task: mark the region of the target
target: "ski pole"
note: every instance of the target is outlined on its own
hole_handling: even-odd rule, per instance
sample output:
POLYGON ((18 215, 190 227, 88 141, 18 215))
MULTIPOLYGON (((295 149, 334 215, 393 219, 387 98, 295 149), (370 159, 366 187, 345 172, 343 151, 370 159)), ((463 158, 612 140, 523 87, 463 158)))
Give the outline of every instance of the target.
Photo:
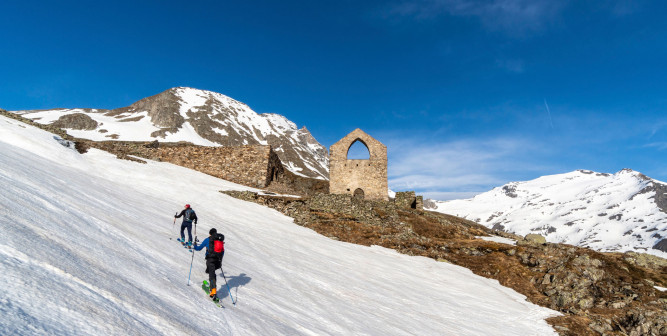
POLYGON ((233 305, 236 303, 232 295, 231 290, 227 282, 226 278, 224 274, 224 271, 221 266, 221 273, 228 289, 229 294, 232 301, 233 305))
MULTIPOLYGON (((190 280, 192 267, 193 263, 194 255, 194 250, 191 251, 192 255, 190 269, 188 277, 188 280, 187 285, 190 286, 190 280)), ((197 238, 195 236, 195 242, 197 238)))

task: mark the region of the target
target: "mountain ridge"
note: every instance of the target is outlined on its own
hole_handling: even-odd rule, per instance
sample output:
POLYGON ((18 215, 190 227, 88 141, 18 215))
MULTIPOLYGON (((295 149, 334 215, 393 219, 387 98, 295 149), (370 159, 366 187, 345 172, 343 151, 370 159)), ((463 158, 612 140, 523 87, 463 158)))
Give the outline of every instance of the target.
POLYGON ((185 141, 204 146, 271 145, 287 169, 301 176, 328 180, 328 151, 312 135, 305 126, 299 129, 295 124, 282 115, 271 113, 258 114, 246 104, 220 93, 186 87, 176 87, 142 99, 128 106, 109 110, 84 108, 10 111, 43 124, 51 124, 67 130, 69 134, 81 138, 98 141, 111 140, 179 142, 185 141))
POLYGON ((466 200, 440 201, 428 202, 433 210, 466 218, 489 227, 522 235, 533 233, 543 234, 548 241, 588 247, 602 251, 633 251, 650 253, 666 258, 667 254, 665 239, 667 235, 667 184, 627 168, 614 174, 600 173, 588 170, 578 170, 569 173, 545 176, 529 181, 511 182, 466 200))

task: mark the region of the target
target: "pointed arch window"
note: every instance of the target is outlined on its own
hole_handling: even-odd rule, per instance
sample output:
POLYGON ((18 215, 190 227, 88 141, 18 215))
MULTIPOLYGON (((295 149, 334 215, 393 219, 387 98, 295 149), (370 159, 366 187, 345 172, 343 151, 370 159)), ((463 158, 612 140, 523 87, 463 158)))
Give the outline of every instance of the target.
POLYGON ((358 139, 352 143, 348 149, 347 156, 347 160, 370 160, 370 152, 366 144, 362 140, 358 139))

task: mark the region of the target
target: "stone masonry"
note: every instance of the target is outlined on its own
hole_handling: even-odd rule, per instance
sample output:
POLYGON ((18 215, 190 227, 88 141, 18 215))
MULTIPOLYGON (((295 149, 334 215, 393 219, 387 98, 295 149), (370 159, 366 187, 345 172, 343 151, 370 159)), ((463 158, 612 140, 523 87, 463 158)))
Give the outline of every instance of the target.
POLYGON ((157 161, 169 162, 177 165, 196 170, 209 175, 237 183, 257 188, 264 188, 277 178, 284 175, 285 171, 280 160, 270 146, 258 145, 211 147, 197 146, 185 143, 131 142, 112 141, 96 142, 84 140, 88 147, 93 147, 117 154, 120 158, 130 158, 134 156, 145 158, 157 161))
POLYGON ((251 146, 219 147, 191 147, 180 150, 175 148, 163 147, 155 149, 151 154, 159 156, 160 160, 169 162, 230 181, 258 188, 263 188, 269 185, 283 168, 278 156, 273 151, 270 146, 253 145, 251 146))
POLYGON ((335 194, 345 194, 354 195, 360 198, 378 200, 388 200, 387 163, 387 147, 360 129, 356 129, 330 147, 330 193, 335 194), (357 140, 368 148, 370 155, 369 160, 348 160, 347 155, 350 148, 357 140))
POLYGON ((406 192, 396 192, 396 195, 394 201, 398 207, 406 209, 412 209, 423 210, 424 207, 423 202, 423 196, 417 196, 414 191, 408 191, 406 192))

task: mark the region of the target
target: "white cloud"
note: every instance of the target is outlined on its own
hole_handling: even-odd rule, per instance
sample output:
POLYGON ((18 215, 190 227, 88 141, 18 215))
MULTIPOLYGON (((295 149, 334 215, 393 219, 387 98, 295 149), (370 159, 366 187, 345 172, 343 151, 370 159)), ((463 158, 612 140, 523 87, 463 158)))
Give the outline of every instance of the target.
POLYGON ((477 17, 483 25, 492 30, 501 30, 513 34, 522 34, 529 31, 539 31, 548 23, 560 15, 563 8, 567 5, 568 1, 534 0, 496 0, 482 1, 460 0, 415 0, 411 1, 404 1, 391 7, 389 11, 389 16, 411 17, 420 20, 430 20, 445 15, 465 17, 477 17))
POLYGON ((530 153, 540 150, 528 140, 501 138, 486 140, 464 140, 436 143, 421 143, 414 139, 401 139, 386 141, 389 150, 389 185, 392 190, 402 191, 407 190, 415 190, 420 194, 433 198, 446 196, 449 200, 454 196, 468 196, 487 191, 495 187, 509 182, 508 176, 517 172, 525 172, 529 171, 538 172, 545 169, 530 162, 525 158, 530 157, 530 153))
POLYGON ((651 138, 660 132, 664 129, 667 128, 667 120, 651 120, 652 125, 651 130, 649 137, 650 138, 651 138))
POLYGON ((645 147, 658 149, 656 150, 667 150, 667 142, 653 142, 655 143, 650 143, 643 146, 645 147))
POLYGON ((430 199, 443 201, 461 199, 468 199, 474 197, 482 192, 427 192, 429 191, 420 193, 426 199, 430 199))

